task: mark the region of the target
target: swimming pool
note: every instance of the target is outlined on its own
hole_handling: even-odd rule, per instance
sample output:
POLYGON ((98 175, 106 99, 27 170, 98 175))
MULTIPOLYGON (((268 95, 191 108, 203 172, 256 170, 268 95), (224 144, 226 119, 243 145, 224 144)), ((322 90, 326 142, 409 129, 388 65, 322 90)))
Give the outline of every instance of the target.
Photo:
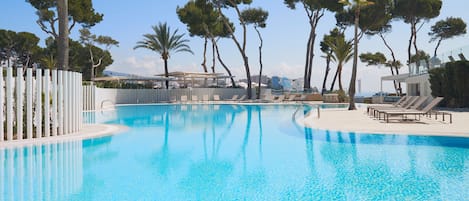
POLYGON ((118 106, 116 110, 92 113, 92 121, 126 125, 131 128, 125 133, 100 138, 16 149, 0 150, 0 200, 299 200, 468 200, 469 193, 469 139, 396 135, 376 135, 327 131, 305 128, 295 122, 295 118, 300 118, 311 110, 311 106, 301 105, 142 105, 138 106, 118 106))

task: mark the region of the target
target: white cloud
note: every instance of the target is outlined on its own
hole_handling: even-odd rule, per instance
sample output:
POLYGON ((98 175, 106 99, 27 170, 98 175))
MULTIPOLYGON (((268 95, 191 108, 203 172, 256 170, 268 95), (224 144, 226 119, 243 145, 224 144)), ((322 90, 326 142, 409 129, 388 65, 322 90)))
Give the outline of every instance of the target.
MULTIPOLYGON (((274 67, 270 68, 264 68, 264 72, 266 72, 262 74, 265 74, 269 76, 276 76, 287 77, 291 79, 302 77, 304 72, 303 71, 304 67, 300 65, 292 65, 285 62, 281 62, 279 66, 274 67)), ((253 75, 257 74, 259 73, 253 73, 253 75)))
POLYGON ((160 59, 158 55, 145 55, 141 57, 131 56, 126 58, 120 59, 116 59, 116 62, 106 69, 109 70, 118 72, 127 73, 141 75, 152 75, 164 72, 164 62, 160 59))

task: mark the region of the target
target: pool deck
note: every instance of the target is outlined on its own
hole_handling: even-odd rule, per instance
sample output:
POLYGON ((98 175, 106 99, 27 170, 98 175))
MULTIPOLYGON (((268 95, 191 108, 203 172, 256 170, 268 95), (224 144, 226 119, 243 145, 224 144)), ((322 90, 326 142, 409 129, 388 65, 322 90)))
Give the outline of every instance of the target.
POLYGON ((50 137, 45 137, 38 139, 36 138, 32 139, 8 141, 0 142, 0 149, 21 147, 37 145, 48 144, 52 144, 65 142, 72 141, 81 140, 105 136, 117 134, 125 131, 129 128, 120 125, 100 124, 85 124, 82 130, 78 132, 65 135, 56 136, 50 137))
MULTIPOLYGON (((452 114, 452 122, 450 125, 448 114, 443 122, 441 115, 439 115, 437 121, 433 115, 432 118, 422 116, 419 121, 409 120, 411 121, 403 121, 401 117, 393 117, 388 124, 383 120, 377 120, 367 115, 366 106, 362 106, 356 110, 348 111, 347 108, 343 109, 321 109, 319 119, 317 114, 317 110, 313 111, 299 122, 309 127, 326 130, 347 132, 366 133, 392 134, 415 135, 448 136, 469 137, 469 112, 445 111, 452 114)), ((413 119, 414 115, 409 115, 408 118, 413 119)))

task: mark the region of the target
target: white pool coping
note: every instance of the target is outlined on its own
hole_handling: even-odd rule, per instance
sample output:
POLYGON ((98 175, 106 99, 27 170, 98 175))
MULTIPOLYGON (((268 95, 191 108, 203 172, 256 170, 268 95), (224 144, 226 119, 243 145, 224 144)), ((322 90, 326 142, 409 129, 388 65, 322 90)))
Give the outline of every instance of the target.
POLYGON ((127 131, 129 128, 121 125, 103 124, 85 124, 82 130, 78 132, 65 135, 47 137, 30 139, 19 140, 7 141, 0 142, 0 149, 13 148, 38 145, 53 144, 71 141, 82 140, 93 138, 102 137, 121 133, 127 131))
MULTIPOLYGON (((411 135, 438 136, 465 137, 469 137, 469 112, 444 111, 452 114, 452 123, 449 122, 449 117, 447 115, 444 122, 439 114, 437 121, 433 115, 432 118, 422 116, 419 121, 402 121, 400 117, 396 117, 388 123, 383 120, 374 119, 366 114, 366 107, 361 107, 356 110, 338 109, 322 109, 321 108, 319 118, 316 110, 311 112, 311 114, 299 120, 298 123, 311 128, 324 130, 346 132, 374 134, 388 134, 411 135)), ((413 118, 413 116, 409 114, 409 118, 413 118)))

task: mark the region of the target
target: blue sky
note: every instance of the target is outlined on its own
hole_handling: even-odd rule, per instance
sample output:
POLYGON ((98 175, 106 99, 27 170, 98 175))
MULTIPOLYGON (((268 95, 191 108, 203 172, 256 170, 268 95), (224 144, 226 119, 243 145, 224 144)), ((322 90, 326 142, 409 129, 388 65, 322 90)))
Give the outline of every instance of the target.
MULTIPOLYGON (((180 22, 175 11, 178 6, 182 7, 188 0, 141 0, 137 1, 121 0, 93 0, 95 10, 104 14, 104 20, 91 29, 93 33, 112 37, 120 42, 120 46, 110 49, 115 62, 107 69, 115 71, 146 75, 163 73, 163 63, 155 53, 144 49, 133 50, 136 42, 142 39, 142 35, 151 32, 151 26, 161 22, 167 22, 174 29, 179 29, 182 33, 187 33, 185 25, 180 22)), ((306 43, 309 31, 309 27, 305 13, 302 9, 296 10, 287 9, 282 0, 255 0, 251 7, 261 7, 269 11, 269 17, 266 28, 261 30, 264 38, 264 73, 270 76, 277 75, 298 78, 303 76, 306 43)), ((3 9, 0 13, 0 28, 18 31, 26 31, 34 33, 42 39, 48 37, 35 22, 37 17, 33 8, 23 0, 2 0, 0 4, 3 9)), ((460 17, 469 23, 469 15, 466 7, 461 5, 462 0, 444 0, 440 16, 426 23, 420 31, 418 37, 418 47, 428 52, 433 52, 436 43, 428 43, 429 38, 427 34, 431 26, 438 20, 451 16, 460 17)), ((203 39, 196 37, 187 36, 194 54, 183 53, 173 54, 169 62, 170 71, 182 70, 187 71, 203 71, 201 66, 203 49, 203 39)), ((324 33, 328 33, 335 25, 334 15, 328 12, 319 24, 313 71, 312 85, 320 88, 324 74, 325 62, 319 49, 318 45, 324 33)), ((240 55, 231 39, 222 39, 219 43, 222 57, 238 79, 245 77, 245 72, 240 55)), ((391 45, 397 53, 397 57, 404 63, 406 59, 406 49, 409 36, 409 26, 401 21, 394 21, 392 32, 387 37, 391 45)), ((379 91, 380 76, 389 75, 389 69, 373 67, 368 67, 359 62, 358 78, 362 81, 362 92, 379 91)), ((248 28, 248 54, 253 75, 258 74, 257 50, 258 42, 254 29, 248 28)), ((364 37, 361 41, 359 47, 360 53, 380 51, 391 57, 378 37, 364 37)), ((469 39, 467 35, 443 42, 439 49, 439 54, 469 45, 469 39)), ((348 86, 352 61, 344 67, 343 78, 343 86, 348 86)), ((78 39, 78 26, 72 31, 71 38, 78 39)), ((384 86, 385 90, 392 91, 392 84, 385 82, 384 86)), ((233 10, 225 12, 235 21, 233 10)), ((347 38, 352 38, 351 27, 347 33, 347 38)), ((219 64, 217 71, 224 72, 219 64)), ((402 68, 403 73, 407 72, 407 68, 402 68)), ((331 64, 334 72, 336 64, 331 64)), ((329 83, 333 79, 330 74, 329 83)))

